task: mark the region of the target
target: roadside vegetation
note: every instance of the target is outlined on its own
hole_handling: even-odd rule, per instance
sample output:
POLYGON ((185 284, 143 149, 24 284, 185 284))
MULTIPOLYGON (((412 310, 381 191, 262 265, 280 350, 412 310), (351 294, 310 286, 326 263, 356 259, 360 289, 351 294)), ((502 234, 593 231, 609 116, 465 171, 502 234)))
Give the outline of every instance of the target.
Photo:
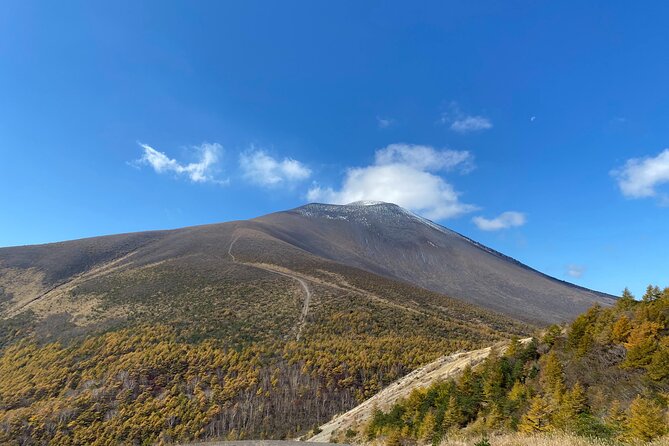
POLYGON ((613 308, 593 307, 566 327, 552 326, 526 346, 514 341, 506 352, 491 355, 479 368, 466 370, 458 379, 434 384, 430 387, 414 391, 410 396, 386 411, 377 410, 363 432, 346 432, 349 441, 372 442, 381 441, 389 445, 412 444, 474 444, 476 438, 498 436, 493 440, 482 440, 481 446, 513 444, 584 444, 582 438, 599 442, 642 443, 655 441, 666 444, 669 431, 669 288, 662 290, 651 285, 639 302, 626 290, 613 308), (537 435, 550 435, 559 440, 531 442, 537 435))

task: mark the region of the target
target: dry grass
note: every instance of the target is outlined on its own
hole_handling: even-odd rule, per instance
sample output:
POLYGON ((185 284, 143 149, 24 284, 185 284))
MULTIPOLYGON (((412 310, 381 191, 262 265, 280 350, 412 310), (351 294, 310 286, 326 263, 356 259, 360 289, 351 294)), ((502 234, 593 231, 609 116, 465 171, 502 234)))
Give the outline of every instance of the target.
MULTIPOLYGON (((612 446, 620 443, 594 438, 588 438, 557 432, 538 435, 523 435, 518 433, 498 434, 489 436, 488 440, 491 446, 612 446)), ((473 446, 481 439, 476 437, 466 436, 460 437, 451 437, 441 442, 439 446, 473 446)), ((640 442, 631 445, 633 446, 669 446, 669 437, 664 437, 649 443, 640 442)))

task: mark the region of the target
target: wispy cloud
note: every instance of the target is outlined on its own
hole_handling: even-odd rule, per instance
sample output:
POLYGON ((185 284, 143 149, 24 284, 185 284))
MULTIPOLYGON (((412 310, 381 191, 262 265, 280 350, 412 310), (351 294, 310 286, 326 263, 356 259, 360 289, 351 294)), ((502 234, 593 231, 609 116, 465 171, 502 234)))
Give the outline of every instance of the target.
POLYGON ((385 118, 378 116, 376 118, 378 127, 384 129, 382 128, 387 128, 391 126, 395 123, 395 120, 391 118, 385 118))
POLYGON ((437 150, 429 146, 402 144, 393 144, 376 152, 374 164, 365 167, 349 168, 339 189, 325 188, 315 185, 308 191, 307 198, 311 201, 321 201, 338 204, 344 204, 361 200, 376 200, 394 203, 412 210, 432 219, 442 219, 454 217, 476 210, 476 206, 460 202, 460 193, 436 172, 460 169, 467 172, 474 166, 471 154, 465 151, 437 150))
POLYGON ((584 274, 586 270, 586 268, 585 267, 580 265, 570 264, 571 265, 567 265, 566 270, 565 272, 567 276, 574 278, 581 278, 584 274))
POLYGON ((227 180, 220 180, 215 178, 215 167, 219 160, 220 155, 223 149, 221 145, 216 143, 213 144, 205 143, 199 146, 194 146, 190 148, 195 154, 197 161, 189 163, 182 163, 173 158, 169 158, 166 154, 155 149, 147 144, 139 143, 143 151, 142 157, 130 164, 137 166, 148 165, 157 173, 161 174, 166 173, 170 173, 180 176, 184 176, 188 178, 193 182, 202 183, 209 182, 221 184, 227 183, 227 180))
POLYGON ((493 231, 515 227, 523 226, 527 222, 526 216, 524 213, 513 211, 507 211, 494 218, 489 219, 479 216, 473 218, 472 220, 477 227, 481 230, 488 231, 493 231))
MULTIPOLYGON (((612 171, 611 174, 617 181, 620 189, 623 195, 629 198, 642 198, 658 196, 657 186, 669 182, 669 149, 665 149, 655 157, 634 158, 627 160, 625 164, 621 167, 612 171)), ((666 201, 666 196, 659 196, 662 202, 666 201)))
POLYGON ((447 149, 437 150, 430 146, 399 143, 400 144, 391 144, 386 147, 375 152, 375 164, 379 165, 400 164, 405 164, 419 170, 436 171, 444 170, 449 171, 457 168, 465 173, 467 173, 474 169, 474 162, 472 154, 468 151, 460 151, 447 149))
POLYGON ((490 119, 481 115, 473 115, 464 113, 456 102, 452 102, 449 111, 442 114, 439 121, 443 124, 449 125, 451 130, 460 133, 470 133, 489 129, 493 127, 493 125, 490 119))
POLYGON ((311 176, 311 170, 298 160, 287 158, 279 160, 266 153, 264 150, 252 149, 241 154, 239 161, 244 178, 251 182, 261 186, 270 187, 293 184, 296 182, 304 180, 311 176))

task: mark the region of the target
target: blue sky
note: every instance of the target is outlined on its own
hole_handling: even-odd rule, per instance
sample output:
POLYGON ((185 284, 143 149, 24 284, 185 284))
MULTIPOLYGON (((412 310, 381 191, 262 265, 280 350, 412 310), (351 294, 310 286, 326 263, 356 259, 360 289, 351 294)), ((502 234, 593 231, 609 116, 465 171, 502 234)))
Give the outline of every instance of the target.
POLYGON ((669 86, 669 7, 666 2, 648 2, 638 9, 622 2, 425 2, 418 6, 395 2, 68 2, 4 1, 0 13, 0 246, 38 243, 114 233, 167 228, 249 218, 315 200, 337 202, 358 198, 395 201, 555 277, 616 294, 626 285, 639 295, 648 282, 669 286, 669 86))

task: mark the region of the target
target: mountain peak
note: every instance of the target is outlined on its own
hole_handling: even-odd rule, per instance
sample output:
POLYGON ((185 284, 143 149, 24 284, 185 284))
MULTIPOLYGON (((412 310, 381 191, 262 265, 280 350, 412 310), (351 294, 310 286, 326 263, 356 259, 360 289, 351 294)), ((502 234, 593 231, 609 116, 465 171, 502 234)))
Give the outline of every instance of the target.
POLYGON ((358 201, 357 201, 346 204, 346 206, 366 206, 385 205, 393 205, 392 203, 382 202, 384 201, 366 200, 360 200, 358 201))

